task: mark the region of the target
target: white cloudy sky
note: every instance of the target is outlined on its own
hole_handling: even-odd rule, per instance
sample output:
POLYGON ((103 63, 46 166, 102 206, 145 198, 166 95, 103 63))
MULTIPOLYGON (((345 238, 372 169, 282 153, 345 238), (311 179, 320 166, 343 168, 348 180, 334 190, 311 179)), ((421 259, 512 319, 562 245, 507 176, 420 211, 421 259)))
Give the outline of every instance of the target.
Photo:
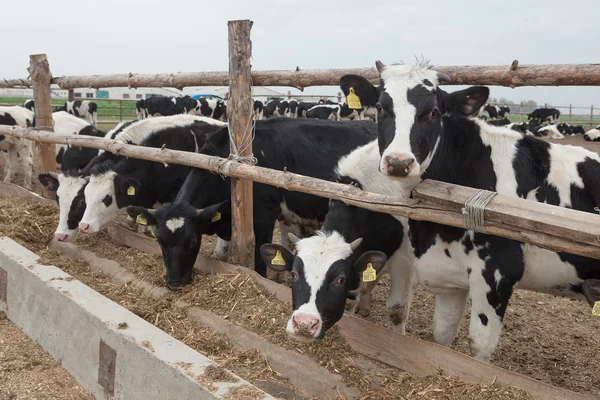
MULTIPOLYGON (((600 0, 478 1, 383 0, 375 2, 354 0, 330 1, 301 0, 297 1, 223 0, 211 1, 186 0, 85 0, 28 0, 5 3, 0 30, 2 57, 0 78, 25 77, 29 53, 47 53, 53 75, 132 73, 227 70, 227 21, 233 19, 250 19, 254 21, 253 34, 253 69, 333 68, 373 66, 376 58, 388 63, 402 60, 413 61, 413 54, 424 55, 436 65, 508 65, 515 58, 522 64, 585 63, 599 62, 600 24, 600 0)), ((600 88, 493 88, 492 95, 517 101, 533 99, 541 103, 589 106, 594 102, 600 109, 600 88)), ((310 88, 309 92, 336 93, 338 88, 310 88)))

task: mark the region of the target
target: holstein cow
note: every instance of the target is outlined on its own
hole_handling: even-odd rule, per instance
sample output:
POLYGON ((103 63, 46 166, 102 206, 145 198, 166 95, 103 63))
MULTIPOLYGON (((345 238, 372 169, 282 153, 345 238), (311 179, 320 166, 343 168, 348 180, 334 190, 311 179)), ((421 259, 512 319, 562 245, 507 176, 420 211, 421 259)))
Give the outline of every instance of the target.
MULTIPOLYGON (((433 179, 470 187, 495 191, 506 196, 528 199, 592 213, 600 204, 600 189, 597 173, 600 169, 600 155, 578 147, 556 145, 500 127, 494 127, 471 117, 485 103, 489 95, 488 87, 476 86, 449 94, 438 87, 439 82, 449 81, 448 76, 432 70, 426 65, 411 66, 399 65, 386 66, 376 62, 383 86, 375 89, 366 79, 354 86, 363 103, 377 105, 379 112, 379 148, 381 156, 379 168, 382 174, 401 183, 403 195, 407 195, 423 179, 433 179)), ((506 308, 515 287, 580 298, 582 293, 600 277, 600 262, 564 253, 558 253, 503 238, 438 224, 411 220, 409 224, 411 244, 415 252, 415 266, 420 284, 436 295, 434 318, 434 340, 448 347, 453 342, 459 327, 467 299, 471 299, 469 338, 472 355, 488 362, 498 342, 506 308)))
POLYGON ((600 125, 597 126, 597 127, 588 131, 584 134, 584 140, 589 141, 600 141, 600 125))
POLYGON ((23 107, 24 107, 33 112, 35 112, 35 107, 34 100, 32 99, 28 99, 24 101, 23 107))
POLYGON ((158 96, 154 96, 149 98, 145 99, 144 103, 145 107, 145 113, 146 117, 167 116, 172 116, 178 114, 177 109, 177 97, 158 96))
POLYGON ((298 105, 297 112, 297 116, 300 118, 306 118, 306 114, 308 110, 317 105, 317 103, 311 102, 300 102, 298 105))
POLYGON ((565 123, 561 123, 557 125, 556 126, 557 129, 561 134, 566 135, 573 135, 573 130, 571 126, 569 124, 565 123))
POLYGON ((549 125, 547 126, 541 127, 535 132, 535 136, 542 137, 546 137, 552 139, 564 139, 564 135, 558 130, 556 125, 549 125))
POLYGON ((508 118, 505 118, 501 119, 491 120, 487 121, 488 124, 494 126, 506 126, 511 124, 511 122, 508 118))
POLYGON ((500 107, 488 104, 486 104, 481 109, 480 113, 485 112, 487 112, 489 116, 490 120, 494 120, 498 118, 500 114, 500 107))
POLYGON ((226 121, 227 117, 226 104, 221 100, 201 98, 196 101, 199 103, 199 109, 195 112, 191 112, 189 113, 194 114, 212 118, 219 120, 226 121))
MULTIPOLYGON (((109 161, 95 165, 91 170, 89 182, 84 191, 86 206, 85 212, 79 224, 79 230, 84 233, 95 233, 105 228, 121 214, 127 206, 134 205, 152 207, 156 202, 163 203, 173 200, 190 171, 190 167, 176 164, 166 166, 162 163, 132 158, 125 158, 117 162, 109 161)), ((150 133, 141 127, 141 123, 133 125, 126 130, 124 134, 135 129, 140 130, 145 137, 138 142, 140 146, 164 148, 193 152, 198 151, 202 146, 207 135, 223 128, 228 124, 210 118, 186 115, 178 115, 161 121, 160 128, 154 130, 150 133)))
POLYGON ((95 126, 97 123, 97 105, 95 102, 87 100, 77 100, 65 102, 63 106, 55 108, 53 111, 55 112, 60 111, 65 111, 72 115, 85 119, 86 121, 95 126))
POLYGON ((499 110, 498 114, 500 118, 508 118, 510 114, 510 108, 507 106, 499 106, 499 110))
MULTIPOLYGON (((352 89, 352 83, 361 76, 349 74, 344 76, 340 80, 340 87, 347 99, 350 94, 352 89)), ((377 115, 376 108, 367 105, 361 104, 364 107, 356 111, 359 113, 359 120, 369 119, 373 120, 377 123, 377 115)))
MULTIPOLYGON (((261 247, 261 255, 265 263, 272 269, 290 271, 292 276, 292 296, 293 312, 286 326, 287 333, 298 340, 309 341, 320 338, 342 317, 347 297, 356 299, 357 307, 354 311, 364 316, 369 314, 370 294, 385 265, 390 274, 390 291, 387 302, 388 312, 396 331, 404 333, 412 296, 411 284, 414 280, 414 270, 412 266, 412 254, 407 234, 408 224, 406 217, 397 219, 389 215, 347 205, 340 201, 331 201, 322 229, 314 236, 303 239, 292 237, 297 251, 295 256, 277 244, 266 244, 261 247), (365 273, 374 275, 365 277, 365 273)), ((364 190, 375 192, 396 192, 400 190, 400 184, 383 176, 378 170, 380 157, 377 141, 373 141, 344 157, 339 161, 336 173, 338 182, 352 184, 364 190)))
POLYGON ((288 109, 286 115, 288 117, 293 118, 297 118, 298 116, 298 108, 299 102, 296 100, 289 100, 288 103, 288 109))
POLYGON ((508 125, 505 126, 508 128, 514 131, 521 132, 519 133, 533 135, 528 129, 528 124, 526 123, 512 123, 508 125))
MULTIPOLYGON (((23 165, 24 177, 24 188, 31 189, 33 169, 33 143, 29 140, 19 138, 11 136, 0 135, 0 150, 6 151, 6 168, 4 182, 12 182, 14 177, 15 171, 20 159, 23 165)), ((26 108, 19 106, 2 106, 0 109, 0 125, 6 125, 17 126, 23 128, 28 128, 33 125, 34 113, 26 108)))
POLYGON ((136 116, 139 121, 148 117, 148 113, 146 105, 146 101, 143 99, 141 99, 136 102, 136 116))
POLYGON ((258 100, 254 100, 253 107, 254 114, 254 119, 257 120, 262 120, 264 117, 264 106, 263 102, 258 100))
POLYGON ((321 104, 313 107, 306 112, 306 117, 310 119, 316 119, 327 120, 327 119, 336 121, 340 119, 340 111, 341 107, 339 105, 321 104))
POLYGON ((280 99, 272 99, 265 104, 264 111, 264 116, 265 118, 269 118, 279 116, 278 106, 281 101, 280 99))
POLYGON ((537 121, 539 125, 544 124, 542 123, 547 122, 550 124, 554 124, 559 120, 560 116, 560 110, 553 108, 538 108, 531 113, 527 115, 528 119, 537 121))
POLYGON ((585 131, 582 125, 571 125, 572 133, 572 135, 581 134, 585 134, 585 131))
MULTIPOLYGON (((57 178, 40 175, 40 182, 53 190, 57 190, 57 201, 60 207, 59 224, 55 232, 55 237, 60 241, 72 241, 77 233, 78 227, 86 209, 84 190, 90 179, 91 171, 96 165, 101 165, 108 161, 115 163, 125 158, 111 153, 100 150, 98 155, 88 163, 82 171, 76 168, 67 161, 68 157, 65 153, 64 164, 57 178)), ((148 137, 163 131, 178 127, 185 133, 189 132, 188 127, 194 124, 194 121, 201 117, 185 116, 158 117, 140 121, 130 121, 122 123, 107 133, 104 137, 128 144, 140 144, 148 137)))
MULTIPOLYGON (((223 240, 231 240, 230 178, 222 179, 219 175, 206 170, 194 169, 189 175, 174 202, 163 206, 156 211, 142 207, 129 207, 128 212, 133 219, 140 215, 150 224, 157 225, 157 239, 162 248, 166 269, 167 287, 172 288, 181 287, 191 281, 193 266, 198 254, 203 234, 215 234, 223 240)), ((363 145, 374 139, 376 126, 369 122, 336 122, 283 118, 276 118, 271 120, 257 121, 253 149, 258 165, 328 180, 332 176, 338 159, 358 146, 363 145)), ((291 192, 271 186, 255 183, 253 187, 253 201, 255 248, 255 270, 262 275, 266 276, 266 266, 260 256, 260 245, 271 242, 275 222, 280 218, 292 224, 304 226, 307 234, 311 234, 323 220, 327 211, 328 199, 297 192, 291 192)), ((224 128, 212 136, 200 153, 227 158, 230 152, 228 129, 224 128)))

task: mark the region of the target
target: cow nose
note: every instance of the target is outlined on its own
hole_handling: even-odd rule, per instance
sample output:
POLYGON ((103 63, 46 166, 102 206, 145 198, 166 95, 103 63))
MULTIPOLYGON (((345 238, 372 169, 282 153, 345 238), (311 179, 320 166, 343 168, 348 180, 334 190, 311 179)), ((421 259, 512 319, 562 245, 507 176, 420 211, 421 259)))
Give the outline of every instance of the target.
POLYGON ((397 156, 392 155, 384 157, 384 163, 385 169, 388 174, 392 176, 401 177, 406 177, 411 171, 414 167, 415 163, 415 159, 411 157, 405 158, 397 156))
POLYGON ((319 319, 313 316, 309 315, 298 314, 293 316, 292 321, 295 334, 303 336, 313 337, 316 335, 321 323, 319 319))
POLYGON ((68 242, 68 235, 66 234, 55 234, 55 238, 60 242, 68 242))
POLYGON ((88 224, 79 224, 79 230, 84 233, 89 233, 90 227, 90 225, 88 224))

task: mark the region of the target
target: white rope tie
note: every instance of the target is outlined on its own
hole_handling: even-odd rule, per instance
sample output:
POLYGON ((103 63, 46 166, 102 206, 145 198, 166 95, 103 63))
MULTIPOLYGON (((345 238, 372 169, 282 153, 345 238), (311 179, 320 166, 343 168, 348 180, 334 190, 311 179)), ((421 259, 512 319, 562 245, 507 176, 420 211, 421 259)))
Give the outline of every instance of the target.
POLYGON ((466 200, 464 208, 462 208, 462 213, 465 217, 465 224, 467 229, 476 232, 483 233, 487 233, 484 224, 484 214, 485 208, 497 193, 481 189, 473 196, 466 200))

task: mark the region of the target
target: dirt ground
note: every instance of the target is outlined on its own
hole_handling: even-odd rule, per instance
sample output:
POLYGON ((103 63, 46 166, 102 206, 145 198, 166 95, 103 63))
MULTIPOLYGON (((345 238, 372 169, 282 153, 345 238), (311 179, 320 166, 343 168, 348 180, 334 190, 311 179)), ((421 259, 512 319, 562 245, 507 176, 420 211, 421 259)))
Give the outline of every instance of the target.
POLYGON ((94 399, 83 388, 79 386, 72 376, 54 360, 38 345, 34 343, 31 339, 8 320, 4 313, 0 313, 0 400, 56 400, 60 399, 71 400, 81 400, 94 399))
MULTIPOLYGON (((226 339, 188 320, 183 309, 176 307, 175 301, 180 299, 215 313, 284 347, 309 355, 331 371, 341 374, 348 385, 358 388, 365 398, 450 399, 496 399, 529 398, 523 393, 510 389, 471 385, 441 375, 427 378, 415 378, 404 372, 381 365, 376 374, 362 369, 361 356, 355 353, 333 329, 320 344, 306 345, 290 341, 282 330, 290 312, 289 306, 274 299, 258 285, 243 276, 198 276, 192 285, 177 293, 170 293, 160 301, 147 302, 135 288, 113 285, 105 277, 92 275, 84 262, 60 259, 58 255, 46 249, 57 222, 57 210, 47 206, 25 202, 20 199, 0 199, 0 236, 6 235, 20 242, 97 290, 258 386, 274 381, 287 390, 285 398, 293 398, 296 389, 270 369, 264 356, 256 352, 240 352, 226 339)), ((509 305, 499 346, 492 359, 493 364, 572 391, 600 396, 600 381, 599 344, 600 318, 593 317, 587 304, 537 293, 517 291, 509 305)), ((164 268, 161 258, 144 254, 113 243, 105 233, 90 236, 78 235, 76 245, 93 251, 100 256, 117 260, 125 268, 153 284, 164 285, 164 268)), ((432 341, 433 295, 418 289, 407 328, 407 334, 432 341)), ((384 303, 390 285, 385 277, 375 290, 371 315, 366 319, 384 326, 390 326, 384 303)), ((468 310, 453 348, 469 355, 467 334, 468 310)), ((600 143, 586 142, 580 136, 553 142, 580 145, 594 151, 600 151, 600 143)), ((202 254, 210 256, 214 247, 214 238, 203 238, 202 254)))

